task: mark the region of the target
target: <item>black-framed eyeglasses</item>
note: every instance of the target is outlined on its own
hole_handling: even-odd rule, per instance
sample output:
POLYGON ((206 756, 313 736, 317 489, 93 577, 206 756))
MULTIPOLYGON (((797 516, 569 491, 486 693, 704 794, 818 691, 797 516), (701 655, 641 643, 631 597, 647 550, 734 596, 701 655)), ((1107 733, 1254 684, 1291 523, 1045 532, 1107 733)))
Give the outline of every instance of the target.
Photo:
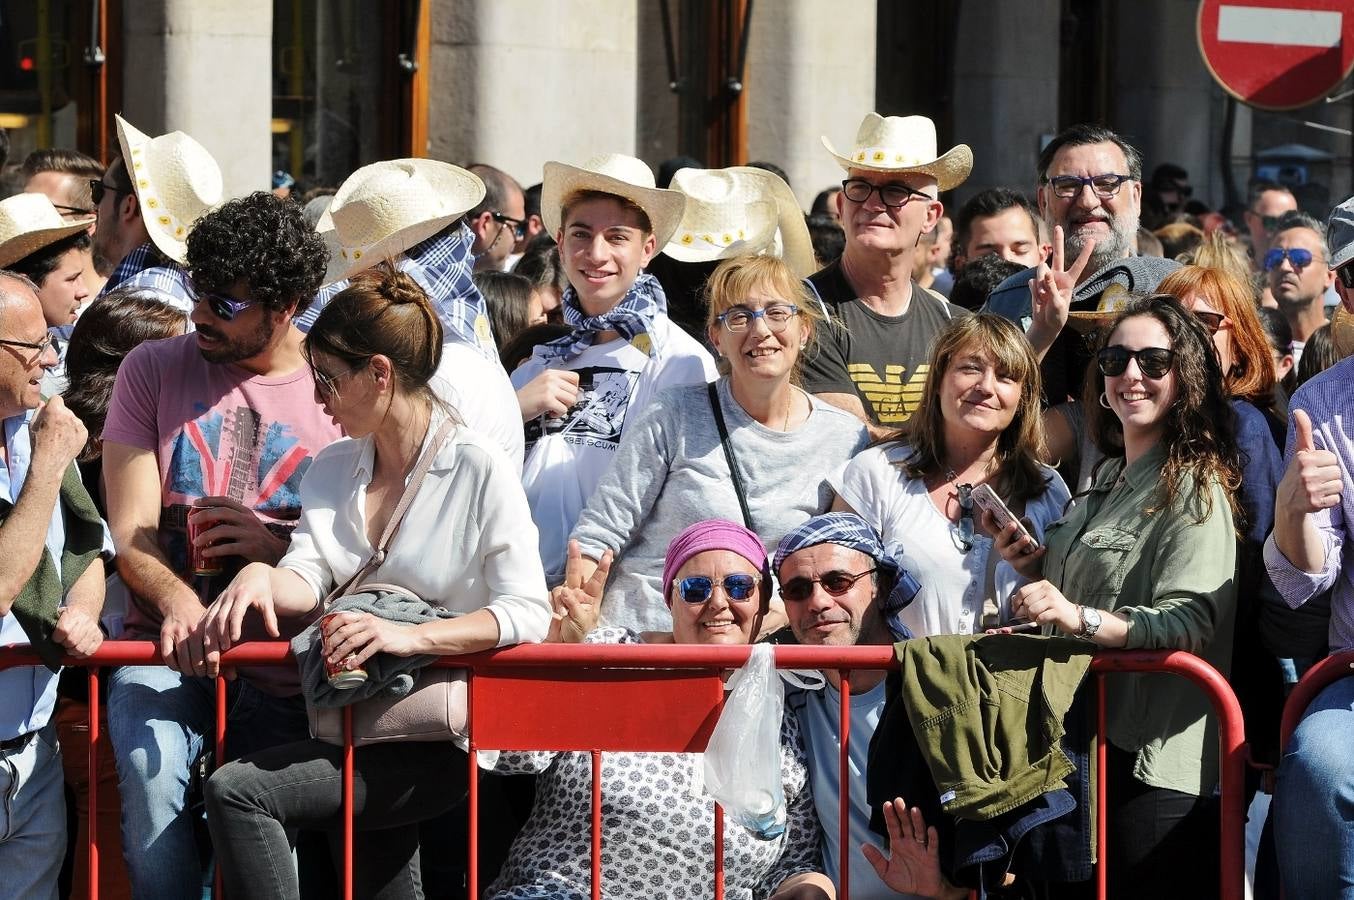
POLYGON ((1079 195, 1084 187, 1089 185, 1099 199, 1108 199, 1116 196, 1124 182, 1133 180, 1131 176, 1119 174, 1100 174, 1093 176, 1083 177, 1067 175, 1054 177, 1046 180, 1054 196, 1064 199, 1070 199, 1079 195))
POLYGON ((222 292, 204 290, 192 285, 191 290, 194 301, 205 301, 213 314, 218 318, 224 321, 231 321, 243 311, 249 307, 257 304, 257 300, 244 300, 222 292))
POLYGON ((886 207, 901 208, 914 199, 929 201, 933 199, 930 195, 900 183, 891 183, 876 185, 863 179, 852 178, 842 181, 842 193, 853 202, 863 204, 869 200, 871 194, 878 193, 880 200, 886 207))
POLYGON ((858 580, 877 571, 875 567, 859 573, 850 573, 840 570, 832 570, 816 578, 798 577, 781 582, 780 594, 784 600, 794 602, 807 601, 813 594, 815 584, 820 584, 825 592, 832 596, 840 596, 848 592, 858 580))
POLYGON ((971 551, 974 545, 975 530, 974 519, 974 502, 972 498, 973 485, 960 483, 957 487, 958 501, 960 509, 960 516, 955 534, 955 541, 960 550, 965 553, 971 551))
POLYGON ((64 215, 68 215, 80 217, 84 217, 96 214, 96 209, 88 209, 58 204, 52 204, 56 210, 64 215))
POLYGON ((1218 331, 1222 329, 1227 320, 1226 316, 1222 314, 1208 311, 1194 310, 1193 314, 1204 326, 1210 335, 1215 335, 1218 331))
POLYGON ((1343 285, 1347 290, 1354 291, 1354 263, 1348 263, 1341 266, 1335 270, 1338 278, 1343 285))
POLYGON ((1149 347, 1132 351, 1118 344, 1102 348, 1097 355, 1097 366, 1102 375, 1109 377, 1121 376, 1126 370, 1130 359, 1136 359, 1139 370, 1143 377, 1151 379, 1161 379, 1172 369, 1175 352, 1169 348, 1149 347))
POLYGON ((1286 258, 1295 271, 1300 271, 1312 263, 1314 256, 1312 252, 1304 248, 1297 247, 1293 248, 1272 248, 1265 255, 1263 261, 1264 271, 1269 272, 1278 267, 1286 258))
POLYGON ((115 195, 121 195, 133 193, 130 187, 124 188, 106 184, 100 179, 90 179, 89 182, 91 193, 91 199, 97 208, 107 192, 111 192, 115 195))
POLYGON ((39 357, 43 355, 50 349, 55 349, 55 340, 51 334, 47 334, 40 342, 31 342, 9 339, 0 339, 0 345, 13 346, 25 348, 38 351, 39 357))
POLYGON ((525 220, 512 217, 496 211, 491 211, 491 218, 501 225, 509 226, 516 238, 521 239, 525 237, 526 233, 526 224, 525 220))
POLYGON ((769 305, 761 309, 752 309, 745 306, 734 306, 716 318, 731 333, 740 333, 746 331, 756 319, 762 319, 771 332, 778 333, 784 331, 791 319, 800 314, 799 308, 795 304, 779 303, 769 305))
POLYGON ((727 598, 732 602, 745 602, 751 599, 755 593, 760 582, 760 576, 755 574, 736 573, 727 575, 717 581, 707 576, 692 576, 680 579, 674 579, 672 584, 683 601, 693 605, 706 603, 711 599, 716 585, 721 586, 727 598))

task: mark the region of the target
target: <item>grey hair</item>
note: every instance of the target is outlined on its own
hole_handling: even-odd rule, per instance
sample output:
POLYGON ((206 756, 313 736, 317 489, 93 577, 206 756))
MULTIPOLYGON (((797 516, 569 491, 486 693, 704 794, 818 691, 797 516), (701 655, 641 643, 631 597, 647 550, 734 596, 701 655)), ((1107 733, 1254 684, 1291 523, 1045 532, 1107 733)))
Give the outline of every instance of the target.
POLYGON ((36 297, 38 290, 37 285, 27 276, 12 270, 0 268, 0 318, 15 297, 10 291, 4 289, 3 284, 6 279, 10 279, 31 290, 36 297))
POLYGON ((1291 210, 1282 214, 1275 229, 1274 236, 1288 230, 1299 228, 1309 229, 1316 234, 1320 243, 1323 264, 1331 259, 1331 255, 1327 238, 1325 225, 1312 216, 1299 210, 1291 210))

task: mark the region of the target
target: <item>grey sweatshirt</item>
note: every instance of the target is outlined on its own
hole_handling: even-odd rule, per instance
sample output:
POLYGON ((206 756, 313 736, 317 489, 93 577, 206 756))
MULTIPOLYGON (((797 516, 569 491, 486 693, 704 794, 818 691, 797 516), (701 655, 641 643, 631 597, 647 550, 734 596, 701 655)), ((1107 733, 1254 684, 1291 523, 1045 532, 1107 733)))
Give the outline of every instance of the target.
MULTIPOLYGON (((704 385, 685 385, 661 392, 640 420, 626 430, 613 462, 572 531, 584 554, 598 559, 607 547, 616 553, 601 613, 601 624, 638 630, 670 630, 671 620, 660 583, 667 545, 683 528, 702 519, 720 518, 742 524, 742 516, 704 385)), ((756 533, 770 550, 790 528, 827 509, 833 495, 827 477, 868 443, 868 431, 854 416, 810 397, 812 408, 807 422, 790 432, 777 432, 754 421, 731 396, 727 377, 718 382, 720 400, 756 533)))

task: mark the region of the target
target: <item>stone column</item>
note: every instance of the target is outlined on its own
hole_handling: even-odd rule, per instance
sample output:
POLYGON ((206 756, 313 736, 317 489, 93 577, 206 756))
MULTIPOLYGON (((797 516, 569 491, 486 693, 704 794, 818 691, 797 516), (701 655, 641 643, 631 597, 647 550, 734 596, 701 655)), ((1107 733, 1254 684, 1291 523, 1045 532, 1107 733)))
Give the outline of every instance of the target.
POLYGON ((270 187, 271 164, 272 46, 273 4, 268 0, 140 0, 123 17, 124 118, 149 135, 182 130, 206 146, 221 167, 227 197, 270 187))

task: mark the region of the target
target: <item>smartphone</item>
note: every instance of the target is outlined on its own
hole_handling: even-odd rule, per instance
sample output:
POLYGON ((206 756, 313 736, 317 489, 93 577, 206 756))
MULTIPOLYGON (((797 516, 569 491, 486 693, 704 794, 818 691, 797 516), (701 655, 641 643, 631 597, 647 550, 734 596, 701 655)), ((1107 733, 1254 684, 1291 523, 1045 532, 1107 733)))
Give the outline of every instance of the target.
POLYGON ((1018 520, 992 488, 986 484, 980 484, 972 490, 972 499, 981 508, 989 512, 997 522, 999 528, 1005 528, 1009 523, 1015 522, 1019 536, 1029 538, 1033 543, 1034 549, 1038 549, 1040 545, 1038 540, 1033 536, 1023 523, 1018 520))
POLYGON ((1005 627, 1009 629, 1010 633, 1016 634, 1021 633, 1039 633, 1042 627, 1038 622, 1030 621, 1022 621, 1020 622, 1014 622, 1005 627))

